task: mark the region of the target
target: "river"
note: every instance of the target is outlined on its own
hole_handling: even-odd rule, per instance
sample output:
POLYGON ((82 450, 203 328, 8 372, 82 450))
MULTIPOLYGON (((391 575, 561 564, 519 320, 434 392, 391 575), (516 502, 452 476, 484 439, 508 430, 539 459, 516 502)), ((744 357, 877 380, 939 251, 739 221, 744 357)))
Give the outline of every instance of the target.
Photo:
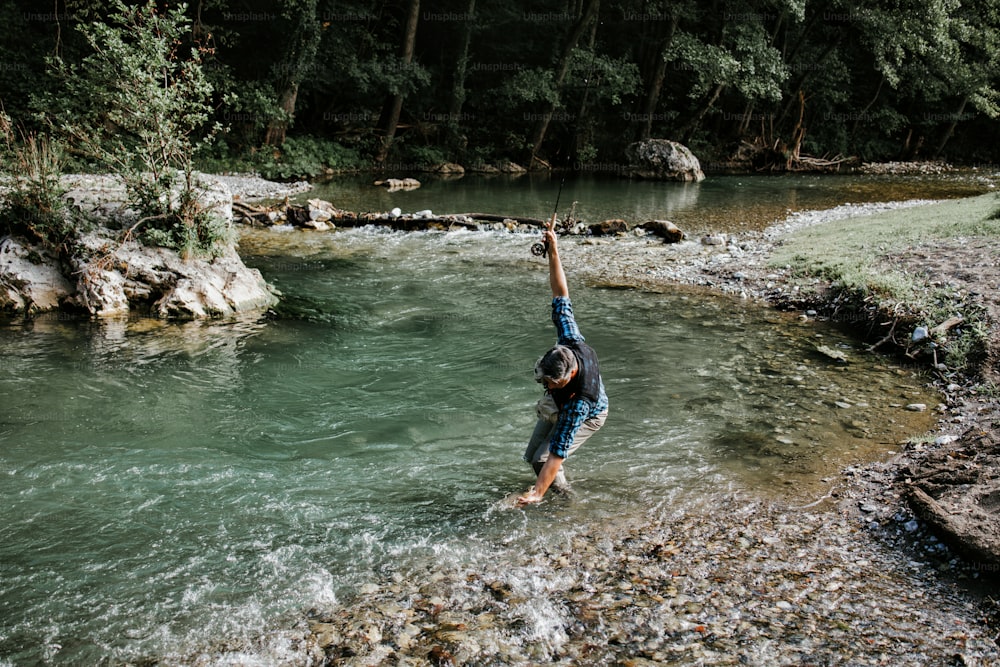
MULTIPOLYGON (((570 284, 579 324, 600 355, 612 412, 604 429, 566 463, 574 494, 526 511, 498 511, 499 499, 532 483, 530 468, 520 461, 539 391, 530 376, 534 361, 554 340, 545 272, 521 236, 498 233, 401 233, 360 229, 329 234, 247 231, 240 251, 284 296, 273 315, 227 322, 167 323, 143 318, 95 323, 49 317, 0 327, 0 477, 4 519, 0 531, 0 665, 127 663, 170 656, 208 655, 203 664, 226 662, 218 648, 263 636, 305 610, 334 605, 384 569, 404 562, 417 569, 439 561, 490 562, 582 524, 655 514, 729 490, 764 497, 821 495, 842 465, 877 458, 933 426, 933 411, 908 411, 907 405, 938 403, 920 372, 863 352, 855 341, 833 327, 725 297, 684 292, 660 294, 570 284), (846 366, 817 351, 818 346, 843 351, 851 360, 846 366)), ((684 227, 705 229, 743 209, 747 228, 780 217, 805 199, 817 207, 859 200, 840 191, 878 192, 858 179, 796 181, 730 177, 727 181, 665 188, 573 181, 563 200, 589 216, 668 217, 684 227)), ((559 183, 484 178, 467 188, 448 181, 391 196, 349 178, 312 193, 360 211, 387 206, 545 215, 559 183)), ((258 643, 260 665, 279 648, 258 643)), ((966 195, 964 182, 948 192, 966 195)))

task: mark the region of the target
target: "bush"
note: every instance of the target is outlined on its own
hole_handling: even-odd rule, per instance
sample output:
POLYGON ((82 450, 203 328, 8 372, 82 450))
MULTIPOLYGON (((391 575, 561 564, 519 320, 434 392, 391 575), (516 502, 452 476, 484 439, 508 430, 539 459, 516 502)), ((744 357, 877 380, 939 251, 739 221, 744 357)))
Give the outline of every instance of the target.
POLYGON ((15 129, 12 120, 4 113, 0 111, 0 171, 9 174, 8 190, 0 203, 0 227, 5 233, 24 237, 47 246, 57 248, 65 244, 73 232, 72 223, 68 220, 63 195, 65 191, 60 182, 63 159, 61 149, 46 136, 15 129))
POLYGON ((215 253, 232 240, 227 227, 199 202, 192 155, 221 128, 207 128, 212 90, 201 65, 201 49, 192 46, 187 57, 180 55, 191 31, 182 6, 161 11, 153 0, 136 7, 128 7, 120 0, 113 0, 114 14, 107 24, 96 22, 78 28, 94 50, 78 65, 59 64, 59 70, 65 77, 65 103, 50 108, 65 108, 63 115, 48 119, 68 137, 74 147, 123 180, 130 198, 140 212, 140 219, 127 231, 141 240, 188 252, 215 253))
POLYGON ((442 147, 437 146, 423 145, 417 146, 404 144, 402 151, 402 162, 422 167, 428 167, 441 164, 450 161, 446 152, 442 147))
POLYGON ((291 137, 286 138, 280 148, 265 146, 258 150, 257 168, 262 177, 274 180, 308 179, 322 175, 327 169, 340 170, 359 169, 363 161, 357 151, 343 146, 335 141, 312 137, 291 137))

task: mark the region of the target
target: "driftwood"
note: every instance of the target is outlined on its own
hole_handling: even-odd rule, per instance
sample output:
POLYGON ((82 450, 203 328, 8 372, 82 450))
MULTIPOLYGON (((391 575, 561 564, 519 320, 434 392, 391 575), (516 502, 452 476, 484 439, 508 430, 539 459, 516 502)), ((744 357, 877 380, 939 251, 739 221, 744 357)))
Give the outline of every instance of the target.
MULTIPOLYGON (((546 228, 549 221, 537 218, 476 212, 438 215, 425 211, 413 214, 401 214, 397 208, 390 212, 355 212, 338 209, 328 202, 314 199, 305 204, 290 204, 287 200, 282 204, 270 207, 233 201, 233 214, 252 224, 290 224, 295 226, 327 229, 330 225, 343 227, 380 226, 403 231, 446 230, 461 228, 476 230, 483 228, 483 223, 494 225, 501 224, 514 231, 526 231, 546 228)), ((562 222, 567 233, 588 233, 592 235, 615 235, 629 232, 630 226, 623 220, 610 220, 583 227, 571 216, 562 222)), ((636 226, 671 243, 684 239, 684 233, 671 222, 663 220, 652 220, 636 226)))
POLYGON ((516 216, 506 216, 493 214, 475 213, 460 214, 475 220, 491 222, 502 222, 509 220, 522 224, 539 227, 545 227, 548 223, 547 221, 535 218, 516 216))
POLYGON ((272 224, 272 219, 273 209, 265 206, 259 206, 248 204, 238 200, 234 200, 232 204, 232 208, 234 215, 238 215, 255 223, 266 224, 272 224))
MULTIPOLYGON (((919 518, 929 523, 939 536, 976 563, 992 571, 1000 566, 1000 539, 995 528, 996 514, 982 507, 983 503, 936 499, 914 484, 907 487, 909 503, 919 518)), ((996 493, 995 485, 982 487, 996 493)))
POLYGON ((931 329, 929 333, 932 338, 939 338, 952 328, 965 321, 961 314, 948 319, 931 329))

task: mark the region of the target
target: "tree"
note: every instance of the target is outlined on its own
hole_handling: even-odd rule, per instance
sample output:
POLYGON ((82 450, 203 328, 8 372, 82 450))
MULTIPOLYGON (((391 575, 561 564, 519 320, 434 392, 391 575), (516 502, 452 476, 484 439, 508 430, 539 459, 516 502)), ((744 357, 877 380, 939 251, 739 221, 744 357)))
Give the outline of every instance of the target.
POLYGON ((454 140, 460 133, 459 128, 463 107, 466 97, 466 80, 469 64, 469 54, 473 31, 473 26, 476 4, 476 0, 468 0, 462 24, 459 42, 460 46, 455 61, 453 73, 447 125, 450 137, 454 140))
MULTIPOLYGON (((376 162, 384 163, 393 142, 399 121, 404 97, 404 91, 397 89, 391 95, 383 109, 381 120, 381 143, 376 156, 376 162)), ((418 22, 420 11, 420 0, 408 0, 407 7, 407 16, 404 29, 399 63, 404 70, 409 68, 412 62, 415 48, 418 22)))
POLYGON ((264 143, 273 146, 280 146, 284 143, 287 129, 294 118, 299 87, 305 76, 313 70, 320 38, 320 23, 317 16, 317 0, 299 0, 286 3, 283 15, 290 25, 284 33, 290 35, 286 49, 281 60, 273 65, 275 84, 278 95, 277 101, 280 114, 271 119, 266 132, 264 143))
POLYGON ((141 6, 128 7, 120 0, 113 0, 114 13, 108 23, 95 22, 78 27, 94 51, 77 64, 56 60, 66 90, 58 103, 53 99, 51 108, 64 108, 64 113, 50 116, 50 123, 66 136, 70 146, 121 177, 141 216, 130 229, 146 241, 191 252, 216 249, 218 243, 228 241, 228 228, 200 203, 192 155, 216 128, 207 128, 212 90, 202 70, 200 48, 184 45, 191 29, 182 5, 162 12, 152 0, 141 6))
POLYGON ((549 99, 547 106, 539 116, 531 143, 531 148, 527 159, 528 167, 532 167, 545 139, 550 123, 559 103, 558 94, 570 69, 572 55, 579 41, 588 25, 597 18, 600 0, 584 0, 585 3, 577 18, 572 23, 565 38, 554 67, 553 85, 556 95, 549 99))

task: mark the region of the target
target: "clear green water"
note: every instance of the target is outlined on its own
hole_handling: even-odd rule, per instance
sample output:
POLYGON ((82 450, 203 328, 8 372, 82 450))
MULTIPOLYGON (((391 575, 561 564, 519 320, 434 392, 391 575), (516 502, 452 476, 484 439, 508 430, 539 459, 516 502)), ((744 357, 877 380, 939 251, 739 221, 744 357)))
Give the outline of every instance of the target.
POLYGON ((209 665, 218 646, 249 646, 241 664, 272 664, 291 649, 270 634, 308 609, 329 604, 393 565, 499 558, 529 541, 560 539, 560 530, 679 505, 727 489, 757 494, 826 492, 825 478, 847 461, 882 455, 902 439, 929 428, 931 417, 904 411, 905 403, 934 403, 917 374, 864 355, 838 331, 730 299, 571 287, 582 331, 601 356, 612 411, 605 428, 566 464, 577 493, 522 511, 498 510, 497 501, 532 484, 530 468, 520 460, 539 392, 529 372, 537 356, 553 342, 546 277, 540 263, 527 254, 525 238, 498 233, 402 234, 354 230, 329 234, 253 233, 244 240, 243 253, 285 296, 278 317, 234 322, 169 324, 146 320, 85 324, 50 318, 0 327, 0 504, 0 665, 88 664, 201 654, 209 665), (846 350, 853 362, 845 368, 816 353, 817 343, 846 350))

